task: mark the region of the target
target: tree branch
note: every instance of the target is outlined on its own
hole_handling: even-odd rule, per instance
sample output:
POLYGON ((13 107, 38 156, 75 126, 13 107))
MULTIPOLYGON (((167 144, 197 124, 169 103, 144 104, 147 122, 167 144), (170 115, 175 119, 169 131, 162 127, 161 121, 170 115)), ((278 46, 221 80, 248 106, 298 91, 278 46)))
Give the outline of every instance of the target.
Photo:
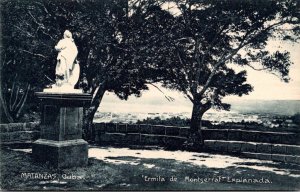
POLYGON ((17 112, 16 113, 16 118, 18 118, 22 110, 27 99, 28 93, 30 89, 30 84, 28 84, 26 88, 26 89, 25 93, 24 93, 16 107, 17 112))
POLYGON ((45 77, 52 82, 55 83, 55 81, 54 81, 46 75, 44 74, 45 77))
MULTIPOLYGON (((189 99, 193 104, 194 99, 188 94, 187 90, 183 87, 181 83, 178 83, 178 84, 183 92, 189 99)), ((179 61, 181 64, 183 68, 185 66, 180 55, 179 51, 177 49, 177 56, 179 60, 179 61)), ((190 81, 188 74, 187 76, 185 69, 184 72, 183 72, 185 76, 185 77, 189 84, 193 83, 190 81)))
MULTIPOLYGON (((203 88, 200 92, 200 93, 198 94, 202 96, 208 87, 213 77, 217 71, 217 70, 221 64, 225 63, 228 59, 232 58, 241 48, 245 46, 244 41, 244 39, 237 48, 232 50, 230 54, 226 56, 225 55, 227 54, 223 54, 223 55, 220 60, 215 66, 214 64, 214 67, 205 84, 203 88)), ((244 35, 246 36, 248 34, 244 35)), ((245 40, 245 36, 244 38, 245 40)))
POLYGON ((45 6, 44 4, 37 2, 34 3, 41 6, 42 6, 44 11, 45 11, 45 13, 49 14, 49 12, 45 6))
MULTIPOLYGON (((12 123, 13 121, 13 119, 10 114, 9 111, 6 101, 3 95, 2 84, 2 75, 0 75, 0 107, 1 107, 2 105, 2 109, 0 108, 0 110, 2 110, 3 109, 5 115, 8 121, 8 122, 12 123)), ((2 67, 0 67, 0 74, 2 74, 2 67)), ((2 121, 1 123, 3 123, 2 121)))
MULTIPOLYGON (((285 23, 281 21, 281 22, 276 23, 269 26, 259 32, 253 36, 246 40, 252 31, 255 31, 254 28, 248 31, 247 32, 242 39, 240 44, 237 48, 232 50, 230 54, 225 57, 225 54, 223 54, 223 55, 219 61, 214 67, 210 75, 203 88, 200 92, 199 95, 203 95, 206 90, 208 87, 219 66, 224 63, 229 59, 230 59, 242 48, 251 43, 253 39, 254 39, 262 33, 265 32, 272 30, 273 28, 282 24, 284 24, 285 23)), ((277 76, 277 75, 273 73, 273 74, 277 76)))
POLYGON ((264 68, 260 68, 260 69, 254 67, 249 64, 246 64, 246 65, 254 70, 259 71, 261 71, 266 70, 271 68, 268 67, 264 68))
POLYGON ((163 94, 166 99, 170 102, 174 101, 175 99, 171 97, 166 95, 160 88, 152 83, 147 82, 149 83, 148 84, 152 85, 154 87, 163 94))
POLYGON ((47 59, 45 58, 49 58, 48 57, 41 54, 32 53, 32 52, 26 50, 20 49, 19 48, 20 51, 28 53, 32 55, 41 57, 47 59))
POLYGON ((220 34, 224 31, 227 24, 226 22, 221 28, 221 30, 217 33, 215 35, 212 41, 209 46, 206 50, 201 59, 201 61, 199 57, 201 51, 200 50, 200 44, 198 39, 197 38, 196 42, 199 42, 195 44, 197 45, 199 44, 199 47, 196 46, 195 51, 199 53, 197 54, 196 52, 195 57, 197 58, 195 58, 198 64, 196 75, 195 82, 193 86, 192 87, 194 92, 197 92, 197 87, 199 84, 199 80, 201 73, 201 67, 204 63, 205 58, 206 56, 210 51, 210 50, 212 47, 218 45, 220 41, 216 44, 215 43, 217 40, 218 39, 217 36, 222 35, 220 34))
MULTIPOLYGON (((177 49, 176 54, 182 67, 185 69, 185 64, 184 64, 182 59, 178 50, 177 49)), ((183 72, 185 76, 185 77, 190 84, 191 82, 191 80, 190 80, 188 75, 187 74, 185 70, 183 71, 185 72, 183 72)))
POLYGON ((32 15, 30 11, 28 11, 28 13, 33 19, 34 23, 36 23, 36 24, 44 29, 45 29, 45 26, 37 21, 37 19, 32 15))
POLYGON ((13 94, 15 87, 15 85, 17 74, 16 74, 14 79, 11 91, 9 102, 9 108, 11 112, 12 110, 12 102, 13 94))
POLYGON ((194 103, 194 99, 187 93, 185 93, 185 94, 192 103, 194 103))
POLYGON ((35 37, 33 35, 26 31, 25 31, 18 26, 15 25, 15 27, 21 31, 25 34, 26 34, 30 37, 35 37))
MULTIPOLYGON (((254 70, 259 71, 264 71, 270 69, 270 67, 262 68, 258 69, 254 67, 249 64, 246 64, 246 66, 247 66, 254 70)), ((269 73, 279 78, 281 78, 279 75, 271 71, 268 71, 269 73)))
POLYGON ((16 107, 15 107, 17 103, 19 96, 19 92, 20 88, 18 85, 17 88, 15 96, 14 102, 12 106, 12 112, 16 110, 16 107))

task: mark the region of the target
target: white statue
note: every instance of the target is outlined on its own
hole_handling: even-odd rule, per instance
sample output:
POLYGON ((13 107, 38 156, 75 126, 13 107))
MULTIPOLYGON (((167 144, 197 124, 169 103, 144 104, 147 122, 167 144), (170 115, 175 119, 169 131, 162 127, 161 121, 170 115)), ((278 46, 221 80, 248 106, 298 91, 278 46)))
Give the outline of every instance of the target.
POLYGON ((79 63, 76 59, 78 52, 77 48, 72 37, 72 33, 68 30, 67 29, 64 33, 64 38, 59 41, 55 48, 58 52, 56 70, 55 72, 56 76, 56 82, 53 86, 52 84, 52 89, 50 90, 47 89, 46 92, 74 92, 74 87, 77 82, 78 82, 80 71, 79 63))

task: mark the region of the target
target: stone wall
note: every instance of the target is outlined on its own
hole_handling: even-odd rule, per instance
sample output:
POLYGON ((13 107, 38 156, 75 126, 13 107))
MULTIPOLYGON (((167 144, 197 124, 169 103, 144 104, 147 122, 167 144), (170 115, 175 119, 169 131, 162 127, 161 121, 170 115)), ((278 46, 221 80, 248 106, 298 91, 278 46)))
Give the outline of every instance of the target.
MULTIPOLYGON (((298 133, 288 132, 273 132, 224 129, 204 129, 202 130, 204 141, 204 150, 208 152, 238 154, 246 157, 277 161, 300 164, 300 141, 298 133)), ((95 123, 94 126, 91 140, 101 145, 109 144, 110 145, 151 145, 162 146, 172 148, 178 148, 186 141, 189 133, 189 127, 181 127, 157 125, 151 125, 143 124, 139 125, 135 124, 125 124, 103 123, 95 123)))
MULTIPOLYGON (((255 124, 250 124, 244 123, 246 124, 240 123, 226 123, 224 124, 213 125, 209 128, 218 129, 235 129, 240 130, 238 129, 245 130, 252 130, 263 131, 267 131, 271 129, 272 129, 273 132, 280 132, 282 131, 282 127, 274 127, 272 128, 261 125, 255 124)), ((299 126, 288 126, 284 127, 284 130, 288 132, 295 132, 299 133, 300 131, 299 126)))
POLYGON ((10 144, 27 143, 31 143, 39 138, 39 124, 36 122, 32 122, 28 123, 14 123, 4 124, 0 124, 0 140, 1 144, 10 144))
POLYGON ((277 144, 267 143, 259 143, 253 142, 237 141, 215 140, 205 140, 204 143, 205 149, 210 152, 213 151, 221 153, 230 153, 241 154, 242 156, 266 160, 280 161, 289 163, 293 163, 300 164, 300 146, 298 145, 277 144))
MULTIPOLYGON (((253 131, 234 129, 226 129, 203 129, 202 131, 204 139, 204 150, 209 152, 237 154, 242 155, 247 157, 292 163, 300 164, 300 142, 299 133, 287 132, 277 132, 253 131)), ((142 125, 134 124, 97 123, 95 123, 92 130, 90 141, 103 145, 134 145, 145 146, 149 145, 154 146, 161 146, 175 149, 181 147, 184 142, 186 141, 189 134, 189 127, 183 127, 156 125, 140 124, 142 125)), ((31 143, 40 137, 39 123, 11 123, 9 124, 0 124, 0 138, 1 144, 31 143)))
POLYGON ((281 132, 261 131, 239 130, 224 129, 220 130, 216 129, 203 129, 203 134, 204 140, 220 140, 239 141, 260 142, 264 143, 285 144, 300 144, 299 135, 299 134, 291 132, 281 132))
POLYGON ((132 145, 161 145, 171 147, 176 147, 181 145, 185 142, 188 135, 188 128, 184 127, 163 126, 159 125, 151 125, 143 124, 139 125, 135 124, 129 124, 99 123, 95 123, 91 140, 96 142, 100 144, 109 144, 132 145))
MULTIPOLYGON (((102 143, 113 142, 122 143, 126 143, 130 142, 142 144, 162 144, 171 138, 180 141, 186 140, 189 133, 189 127, 183 127, 169 126, 157 125, 139 124, 141 125, 133 124, 126 124, 104 123, 95 123, 91 140, 102 143)), ((258 142, 266 143, 283 144, 292 144, 290 145, 300 144, 299 134, 291 132, 275 132, 257 131, 222 129, 202 129, 204 140, 222 140, 235 141, 258 142)))

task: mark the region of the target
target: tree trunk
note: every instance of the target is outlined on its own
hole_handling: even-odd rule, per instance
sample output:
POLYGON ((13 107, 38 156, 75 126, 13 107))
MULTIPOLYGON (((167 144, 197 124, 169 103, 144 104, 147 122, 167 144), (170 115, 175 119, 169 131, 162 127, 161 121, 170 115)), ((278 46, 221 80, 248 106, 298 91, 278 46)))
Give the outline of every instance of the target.
POLYGON ((25 103, 27 100, 28 94, 31 86, 30 85, 29 83, 26 89, 26 91, 22 97, 17 105, 16 110, 16 118, 20 118, 21 111, 22 111, 25 105, 25 103))
POLYGON ((94 133, 93 132, 93 120, 94 116, 97 111, 99 107, 105 92, 106 91, 105 86, 106 85, 102 84, 100 85, 99 85, 95 92, 95 93, 91 102, 91 104, 89 108, 84 109, 84 115, 83 132, 84 136, 83 134, 84 139, 88 141, 92 141, 94 140, 93 137, 94 133))
POLYGON ((200 131, 198 130, 201 130, 201 122, 203 114, 201 108, 201 104, 197 103, 194 103, 193 106, 191 121, 190 129, 191 133, 195 133, 200 131))
POLYGON ((1 63, 0 66, 0 123, 9 123, 13 122, 13 119, 9 113, 9 111, 7 107, 6 101, 5 100, 3 92, 4 94, 4 92, 2 88, 2 69, 3 63, 1 63))
POLYGON ((202 106, 201 103, 193 103, 193 107, 191 120, 190 127, 190 134, 187 141, 187 145, 186 146, 188 150, 197 150, 195 151, 201 150, 201 149, 203 145, 203 139, 202 135, 201 126, 202 117, 205 111, 202 106))
POLYGON ((3 97, 2 91, 1 89, 1 85, 0 88, 0 123, 10 123, 14 122, 14 121, 10 114, 5 101, 3 97))
MULTIPOLYGON (((0 119, 0 123, 12 123, 14 121, 8 110, 3 93, 2 86, 2 82, 0 81, 0 119)), ((2 75, 0 72, 0 76, 2 75)), ((1 70, 1 66, 0 68, 1 70)), ((1 80, 3 79, 0 79, 1 80)))

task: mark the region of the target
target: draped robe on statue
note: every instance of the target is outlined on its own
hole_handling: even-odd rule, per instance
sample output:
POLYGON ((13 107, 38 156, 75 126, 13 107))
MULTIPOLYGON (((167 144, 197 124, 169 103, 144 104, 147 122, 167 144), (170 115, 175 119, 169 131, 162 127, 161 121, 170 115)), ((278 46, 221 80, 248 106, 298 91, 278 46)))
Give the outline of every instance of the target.
POLYGON ((68 82, 70 75, 70 71, 72 71, 74 66, 74 62, 77 56, 78 52, 78 51, 73 39, 68 37, 59 41, 55 48, 59 53, 57 57, 56 75, 59 76, 63 76, 64 82, 68 82))

